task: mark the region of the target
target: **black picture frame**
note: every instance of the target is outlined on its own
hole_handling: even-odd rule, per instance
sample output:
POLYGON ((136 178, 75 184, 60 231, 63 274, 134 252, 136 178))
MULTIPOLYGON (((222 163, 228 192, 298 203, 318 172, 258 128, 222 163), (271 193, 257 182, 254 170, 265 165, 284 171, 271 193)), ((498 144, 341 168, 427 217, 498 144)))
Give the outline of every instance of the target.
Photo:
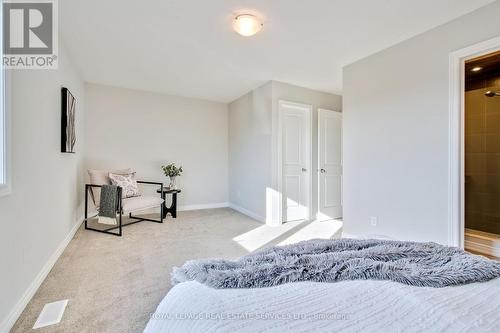
POLYGON ((75 153, 74 148, 75 148, 76 140, 75 120, 76 114, 76 99, 71 93, 68 88, 62 87, 61 90, 61 107, 62 111, 61 120, 61 153, 75 153))

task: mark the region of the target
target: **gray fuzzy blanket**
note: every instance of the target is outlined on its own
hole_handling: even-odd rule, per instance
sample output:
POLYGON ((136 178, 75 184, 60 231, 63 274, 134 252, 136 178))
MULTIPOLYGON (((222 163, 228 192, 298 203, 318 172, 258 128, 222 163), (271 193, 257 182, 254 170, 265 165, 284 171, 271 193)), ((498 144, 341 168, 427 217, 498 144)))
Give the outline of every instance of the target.
POLYGON ((483 257, 469 254, 457 248, 444 246, 434 243, 425 243, 383 240, 333 239, 330 240, 316 239, 285 246, 277 246, 244 256, 235 261, 220 259, 189 260, 180 268, 175 267, 172 276, 173 284, 193 280, 214 288, 254 288, 274 286, 290 282, 306 281, 329 282, 363 279, 390 280, 414 286, 441 287, 486 281, 500 277, 500 263, 483 257))

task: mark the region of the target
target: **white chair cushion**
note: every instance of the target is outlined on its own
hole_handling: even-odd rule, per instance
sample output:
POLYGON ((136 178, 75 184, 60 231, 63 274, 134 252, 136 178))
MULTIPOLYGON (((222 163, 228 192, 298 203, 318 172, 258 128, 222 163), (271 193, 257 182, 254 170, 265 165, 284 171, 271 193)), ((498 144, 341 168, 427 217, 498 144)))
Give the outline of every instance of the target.
MULTIPOLYGON (((89 169, 88 172, 90 180, 90 184, 97 185, 111 185, 111 181, 109 177, 109 171, 105 171, 89 169)), ((98 208, 100 204, 100 188, 91 188, 90 190, 91 198, 93 202, 95 207, 98 208)), ((129 174, 133 171, 129 168, 127 169, 111 171, 111 173, 120 175, 125 174, 129 174)))
POLYGON ((137 197, 125 198, 122 200, 123 212, 126 213, 145 210, 162 206, 164 200, 159 197, 155 196, 139 196, 137 197))

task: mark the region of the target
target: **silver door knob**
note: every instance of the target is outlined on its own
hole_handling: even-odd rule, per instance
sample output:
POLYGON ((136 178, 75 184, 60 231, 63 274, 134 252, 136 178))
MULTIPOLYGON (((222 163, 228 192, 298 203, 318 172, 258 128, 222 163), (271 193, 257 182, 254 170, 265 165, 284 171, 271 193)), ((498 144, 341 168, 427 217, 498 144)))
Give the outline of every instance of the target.
POLYGON ((306 172, 308 170, 306 168, 302 168, 302 172, 306 172))
POLYGON ((322 168, 320 170, 321 173, 326 173, 326 170, 322 168))

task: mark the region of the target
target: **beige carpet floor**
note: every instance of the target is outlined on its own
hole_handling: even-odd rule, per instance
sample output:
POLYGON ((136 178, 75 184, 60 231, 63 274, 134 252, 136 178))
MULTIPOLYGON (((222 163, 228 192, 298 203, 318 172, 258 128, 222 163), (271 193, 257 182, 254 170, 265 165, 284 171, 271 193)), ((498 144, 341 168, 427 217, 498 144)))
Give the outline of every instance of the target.
POLYGON ((167 218, 164 224, 144 222, 126 227, 122 238, 84 230, 80 228, 14 326, 12 332, 34 332, 32 328, 41 310, 46 303, 64 299, 70 299, 61 323, 40 329, 35 332, 142 332, 151 314, 171 287, 170 274, 172 267, 181 265, 187 260, 196 258, 215 257, 235 258, 263 247, 294 242, 302 239, 339 237, 341 222, 296 222, 273 228, 267 226, 228 208, 180 212, 177 219, 167 218))

